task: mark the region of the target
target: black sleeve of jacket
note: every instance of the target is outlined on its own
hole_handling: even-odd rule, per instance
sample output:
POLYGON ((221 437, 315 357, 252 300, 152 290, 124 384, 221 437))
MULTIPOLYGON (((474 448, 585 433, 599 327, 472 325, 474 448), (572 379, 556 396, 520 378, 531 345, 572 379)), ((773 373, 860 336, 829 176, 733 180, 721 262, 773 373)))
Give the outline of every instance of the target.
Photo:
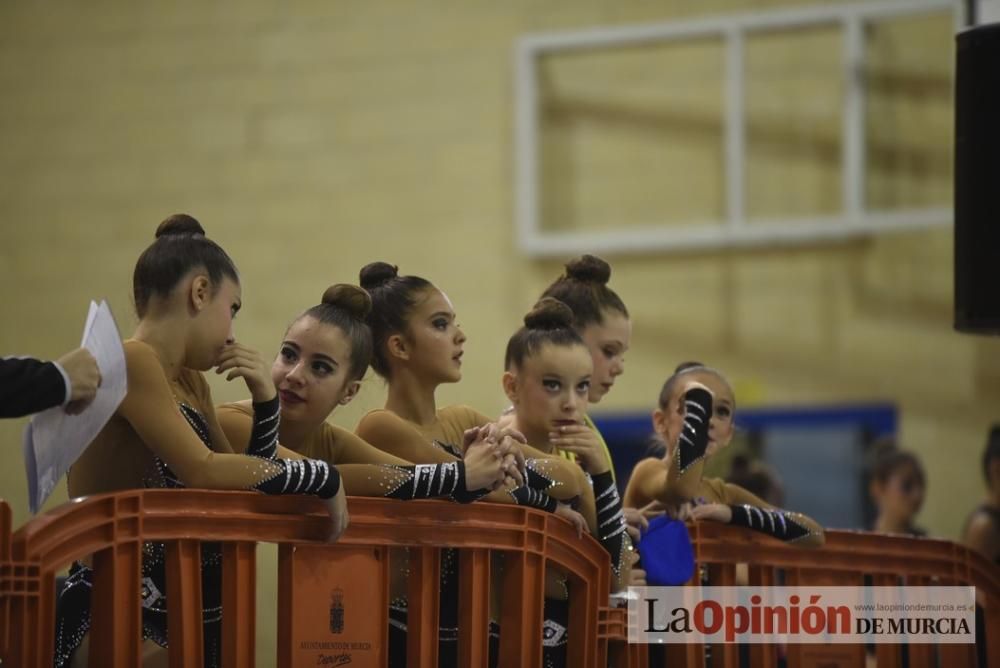
POLYGON ((62 405, 66 397, 67 389, 63 376, 53 362, 44 362, 31 358, 0 358, 0 417, 19 417, 44 410, 56 406, 62 405))

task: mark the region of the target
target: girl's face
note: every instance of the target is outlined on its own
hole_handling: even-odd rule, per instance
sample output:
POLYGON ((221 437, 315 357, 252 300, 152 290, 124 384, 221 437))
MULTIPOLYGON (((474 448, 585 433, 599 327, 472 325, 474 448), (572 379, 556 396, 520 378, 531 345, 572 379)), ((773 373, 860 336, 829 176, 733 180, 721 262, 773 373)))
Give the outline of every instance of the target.
POLYGON ((629 347, 631 335, 631 322, 624 314, 615 310, 606 310, 603 315, 603 322, 590 324, 580 333, 592 357, 594 369, 589 398, 590 403, 597 403, 609 392, 617 377, 624 372, 624 356, 629 347))
POLYGON ((872 485, 872 496, 881 514, 905 524, 910 524, 919 512, 923 504, 925 493, 925 483, 919 471, 910 462, 897 467, 884 481, 874 481, 872 485))
POLYGON ((713 411, 709 427, 709 441, 706 453, 710 455, 730 444, 734 430, 735 399, 732 389, 725 380, 712 373, 695 371, 681 375, 665 409, 657 409, 653 414, 654 427, 659 437, 672 447, 677 441, 683 428, 684 412, 683 396, 694 383, 699 383, 707 387, 714 394, 713 411))
POLYGON ((428 288, 417 302, 410 314, 406 335, 399 334, 389 337, 390 354, 401 359, 421 378, 433 383, 452 383, 461 380, 461 367, 464 343, 467 338, 456 322, 456 316, 452 304, 446 295, 436 288, 428 288))
POLYGON ((304 316, 289 327, 272 366, 272 377, 279 394, 282 420, 320 424, 331 414, 338 404, 346 404, 355 396, 360 386, 357 380, 349 380, 351 347, 350 340, 339 327, 323 323, 310 316, 304 316))
POLYGON ((588 402, 593 365, 589 351, 582 345, 563 346, 545 343, 535 354, 524 359, 521 366, 504 374, 504 388, 515 409, 519 428, 527 434, 535 434, 534 440, 547 436, 550 432, 558 431, 558 427, 573 424, 583 424, 588 402))
POLYGON ((205 275, 195 275, 190 285, 190 303, 196 306, 197 310, 185 359, 185 366, 194 369, 204 371, 215 366, 226 345, 235 342, 233 321, 241 306, 241 286, 227 276, 215 290, 205 275))

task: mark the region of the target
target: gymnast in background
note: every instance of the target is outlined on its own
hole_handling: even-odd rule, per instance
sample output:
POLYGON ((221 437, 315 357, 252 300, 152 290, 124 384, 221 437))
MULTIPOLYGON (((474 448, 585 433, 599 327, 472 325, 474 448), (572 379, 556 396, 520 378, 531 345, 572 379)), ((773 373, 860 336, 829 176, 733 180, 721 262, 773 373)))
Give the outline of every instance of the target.
POLYGON ((987 442, 982 455, 982 472, 986 486, 986 496, 982 503, 971 512, 966 521, 963 531, 962 542, 971 548, 977 550, 994 563, 1000 564, 1000 425, 994 425, 989 432, 987 442))
MULTIPOLYGON (((625 354, 630 347, 632 328, 629 313, 623 301, 615 291, 608 287, 611 273, 611 266, 598 256, 584 254, 565 265, 565 272, 542 293, 541 298, 551 297, 567 305, 573 314, 572 327, 576 330, 592 358, 593 370, 588 397, 588 405, 598 404, 611 390, 616 380, 625 371, 625 354)), ((612 457, 603 437, 589 416, 585 414, 582 425, 566 432, 581 432, 586 427, 596 434, 607 461, 612 480, 616 480, 612 457)), ((575 460, 575 455, 567 450, 560 450, 560 455, 575 460)))
POLYGON ((886 436, 873 445, 873 461, 870 472, 869 493, 876 509, 876 515, 872 530, 877 532, 921 536, 926 536, 926 531, 914 523, 922 507, 926 492, 926 476, 922 463, 915 453, 898 447, 894 439, 886 436))
POLYGON ((705 461, 721 449, 728 446, 733 436, 736 400, 730 383, 720 371, 697 363, 687 363, 680 366, 664 383, 653 418, 655 433, 665 445, 664 456, 645 459, 636 464, 626 490, 624 502, 626 507, 639 508, 657 500, 674 514, 696 520, 720 522, 745 527, 802 547, 820 547, 824 541, 824 530, 816 521, 803 514, 777 508, 738 485, 714 478, 703 478, 705 461))

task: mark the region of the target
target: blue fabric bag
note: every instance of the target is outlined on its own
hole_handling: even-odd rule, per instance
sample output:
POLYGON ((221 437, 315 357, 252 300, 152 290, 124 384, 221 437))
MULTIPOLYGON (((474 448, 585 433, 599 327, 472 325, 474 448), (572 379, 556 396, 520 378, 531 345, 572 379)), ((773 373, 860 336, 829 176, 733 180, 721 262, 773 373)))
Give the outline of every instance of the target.
POLYGON ((681 585, 687 583, 694 574, 695 566, 693 550, 685 523, 663 515, 649 521, 648 529, 642 534, 638 547, 643 568, 646 573, 646 582, 651 586, 681 585))

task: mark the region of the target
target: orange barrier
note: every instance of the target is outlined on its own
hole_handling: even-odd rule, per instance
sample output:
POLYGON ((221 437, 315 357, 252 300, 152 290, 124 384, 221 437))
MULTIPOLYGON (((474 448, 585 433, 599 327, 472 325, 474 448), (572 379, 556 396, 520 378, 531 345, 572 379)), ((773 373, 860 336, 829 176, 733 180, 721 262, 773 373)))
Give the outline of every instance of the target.
MULTIPOLYGON (((788 586, 862 586, 868 577, 873 586, 924 585, 971 585, 976 587, 978 601, 985 613, 988 656, 987 666, 1000 668, 1000 569, 975 552, 949 541, 888 535, 856 531, 827 531, 825 546, 817 550, 791 548, 758 533, 710 522, 689 525, 696 561, 707 569, 706 585, 729 586, 737 583, 738 565, 746 567, 747 585, 766 586, 781 583, 788 586)), ((785 648, 788 667, 806 667, 865 666, 866 647, 862 645, 790 645, 785 648)), ((912 668, 939 666, 947 668, 977 665, 975 646, 954 644, 912 644, 907 646, 908 666, 912 668)), ((669 666, 704 666, 704 645, 671 645, 668 658, 669 666)), ((873 646, 878 668, 902 666, 902 645, 878 644, 873 646)), ((711 657, 713 667, 739 667, 739 646, 730 644, 712 647, 711 657)), ((750 645, 750 664, 753 668, 776 665, 779 648, 773 645, 750 645)))
MULTIPOLYGON (((315 498, 188 490, 145 490, 102 495, 71 502, 32 520, 11 536, 9 507, 0 503, 6 521, 0 541, 0 653, 10 665, 31 668, 53 665, 55 575, 72 561, 94 555, 90 665, 111 668, 140 665, 140 572, 143 541, 164 542, 167 546, 169 665, 187 668, 202 665, 200 541, 223 542, 223 661, 230 668, 254 665, 255 581, 255 542, 279 543, 279 666, 297 665, 310 646, 339 649, 343 643, 294 643, 293 611, 310 618, 335 614, 325 599, 320 610, 308 607, 310 591, 327 596, 330 585, 348 593, 358 585, 357 565, 368 563, 382 580, 361 583, 373 595, 353 600, 378 635, 355 645, 368 647, 351 664, 384 662, 387 627, 388 570, 385 547, 410 546, 408 666, 436 667, 440 547, 459 547, 461 576, 459 649, 462 666, 486 665, 490 550, 505 553, 500 648, 500 666, 540 667, 545 565, 557 566, 567 573, 571 600, 568 654, 569 666, 595 667, 608 665, 609 644, 624 642, 624 612, 607 608, 611 566, 605 550, 590 536, 579 537, 568 522, 540 511, 504 505, 350 498, 351 525, 336 545, 297 545, 321 537, 327 521, 322 504, 315 498), (325 551, 322 573, 303 555, 317 548, 325 551), (360 546, 369 551, 362 563, 358 558, 360 546)), ((615 662, 623 666, 636 652, 621 650, 615 662)))
MULTIPOLYGON (((646 645, 626 645, 626 612, 606 605, 610 562, 602 547, 590 537, 578 538, 568 523, 540 511, 504 505, 350 498, 351 526, 335 546, 315 542, 327 525, 322 505, 314 498, 186 490, 144 490, 98 496, 70 503, 36 518, 12 534, 10 507, 0 501, 0 655, 7 665, 29 668, 52 665, 56 573, 74 560, 93 555, 94 579, 90 665, 115 668, 140 665, 139 571, 144 540, 167 543, 170 666, 201 666, 200 541, 223 542, 223 661, 227 668, 255 665, 255 543, 279 543, 279 617, 277 666, 318 665, 315 651, 352 651, 352 666, 385 664, 390 547, 410 547, 408 665, 436 666, 440 547, 459 547, 460 595, 460 666, 485 666, 492 550, 505 553, 502 587, 500 666, 540 667, 544 566, 553 564, 570 574, 569 666, 634 668, 647 665, 646 645), (340 627, 340 642, 317 641, 313 628, 329 634, 340 627)), ((750 531, 709 523, 690 526, 696 556, 712 586, 736 584, 739 564, 747 564, 749 585, 861 585, 867 575, 875 585, 919 584, 974 585, 986 615, 987 636, 994 639, 987 665, 1000 668, 1000 572, 982 557, 950 542, 841 531, 827 531, 827 545, 819 550, 799 550, 750 531)), ((751 666, 774 666, 783 650, 789 666, 864 666, 864 646, 753 646, 749 647, 751 666)), ((961 645, 908 645, 909 666, 975 666, 974 648, 961 645)), ((702 645, 671 645, 669 666, 704 666, 706 650, 702 645)), ((739 666, 738 646, 718 645, 711 652, 712 666, 739 666)), ((900 646, 875 645, 878 666, 901 666, 900 646)))

